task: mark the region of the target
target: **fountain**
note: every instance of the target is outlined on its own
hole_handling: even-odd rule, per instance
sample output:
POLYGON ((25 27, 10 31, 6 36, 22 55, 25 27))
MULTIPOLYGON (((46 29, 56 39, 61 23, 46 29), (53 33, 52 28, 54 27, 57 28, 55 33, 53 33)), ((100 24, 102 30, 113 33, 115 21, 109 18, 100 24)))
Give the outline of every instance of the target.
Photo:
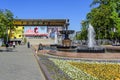
POLYGON ((63 40, 62 41, 62 45, 57 45, 57 50, 62 51, 69 51, 67 52, 71 51, 69 52, 74 51, 75 51, 76 46, 74 46, 70 43, 72 43, 72 40, 70 40, 69 35, 74 33, 74 30, 63 30, 59 32, 61 33, 61 34, 65 36, 63 40))
POLYGON ((93 48, 96 44, 95 37, 95 33, 94 29, 91 24, 89 24, 88 31, 88 46, 89 48, 93 48))
POLYGON ((64 35, 64 39, 62 39, 62 43, 61 44, 59 43, 58 45, 58 40, 56 31, 55 33, 55 39, 54 44, 52 44, 51 43, 50 48, 54 48, 51 50, 65 51, 70 52, 68 51, 72 52, 70 51, 75 51, 76 49, 75 48, 77 47, 72 45, 72 41, 69 37, 69 35, 74 33, 74 30, 68 30, 68 27, 69 23, 67 22, 69 22, 67 19, 65 26, 64 24, 65 30, 59 31, 63 38, 64 35))
POLYGON ((78 52, 84 52, 97 53, 104 53, 105 51, 105 49, 103 47, 99 46, 96 45, 95 36, 95 32, 93 27, 90 23, 88 29, 88 41, 87 46, 78 46, 77 51, 78 52))
POLYGON ((83 58, 87 58, 87 59, 89 62, 88 57, 89 59, 92 58, 92 60, 95 59, 119 59, 119 55, 120 55, 118 52, 120 52, 120 48, 118 47, 108 46, 104 46, 105 48, 102 47, 97 45, 96 43, 95 36, 95 32, 93 27, 89 24, 88 31, 88 38, 87 45, 82 45, 75 47, 77 46, 72 46, 71 41, 69 38, 69 34, 71 34, 75 32, 72 30, 66 30, 60 31, 60 33, 65 35, 65 38, 63 39, 61 44, 63 45, 56 45, 56 50, 52 49, 50 49, 47 53, 51 55, 58 56, 63 58, 64 56, 65 60, 68 56, 69 60, 71 58, 78 59, 83 58), (108 54, 109 52, 109 55, 105 54, 101 54, 101 53, 105 53, 106 50, 108 54), (85 54, 86 53, 88 54, 85 54))

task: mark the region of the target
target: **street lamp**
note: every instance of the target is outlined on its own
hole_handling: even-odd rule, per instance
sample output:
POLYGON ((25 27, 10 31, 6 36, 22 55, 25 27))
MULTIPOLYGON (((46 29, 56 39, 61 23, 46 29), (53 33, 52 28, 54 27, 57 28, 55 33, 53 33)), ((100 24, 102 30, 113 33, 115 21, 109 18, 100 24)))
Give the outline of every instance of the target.
POLYGON ((116 28, 115 27, 113 28, 112 29, 114 33, 113 37, 114 35, 113 39, 114 38, 113 42, 115 46, 116 44, 116 28))
POLYGON ((113 28, 113 31, 115 35, 114 34, 115 38, 115 46, 117 44, 116 39, 116 28, 113 28))
POLYGON ((8 43, 8 26, 6 26, 6 43, 8 43))

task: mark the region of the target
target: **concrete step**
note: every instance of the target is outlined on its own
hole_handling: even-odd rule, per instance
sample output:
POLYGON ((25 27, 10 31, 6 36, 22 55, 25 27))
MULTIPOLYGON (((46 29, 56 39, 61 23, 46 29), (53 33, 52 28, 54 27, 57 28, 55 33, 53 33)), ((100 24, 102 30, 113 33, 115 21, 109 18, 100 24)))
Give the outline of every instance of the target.
POLYGON ((39 43, 46 44, 54 44, 55 40, 54 42, 54 39, 49 39, 51 38, 46 39, 45 37, 45 39, 33 38, 27 38, 27 41, 29 41, 31 45, 38 45, 39 43))

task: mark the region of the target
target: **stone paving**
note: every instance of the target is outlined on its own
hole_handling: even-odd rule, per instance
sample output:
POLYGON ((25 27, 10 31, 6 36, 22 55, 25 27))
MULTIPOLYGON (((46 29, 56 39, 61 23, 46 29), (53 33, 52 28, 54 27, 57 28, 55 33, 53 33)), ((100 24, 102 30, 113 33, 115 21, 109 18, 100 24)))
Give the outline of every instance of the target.
POLYGON ((20 45, 16 46, 16 48, 9 48, 9 51, 6 51, 6 48, 2 47, 2 49, 0 46, 0 80, 45 80, 45 78, 41 70, 35 57, 33 53, 32 49, 26 47, 28 46, 25 45, 20 45))

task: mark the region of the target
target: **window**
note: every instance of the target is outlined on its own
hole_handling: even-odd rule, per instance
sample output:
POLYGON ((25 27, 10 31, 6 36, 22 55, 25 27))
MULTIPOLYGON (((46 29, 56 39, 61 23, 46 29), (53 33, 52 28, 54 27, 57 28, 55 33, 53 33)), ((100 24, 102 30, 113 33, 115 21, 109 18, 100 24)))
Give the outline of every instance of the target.
POLYGON ((21 37, 21 35, 18 36, 21 37))

